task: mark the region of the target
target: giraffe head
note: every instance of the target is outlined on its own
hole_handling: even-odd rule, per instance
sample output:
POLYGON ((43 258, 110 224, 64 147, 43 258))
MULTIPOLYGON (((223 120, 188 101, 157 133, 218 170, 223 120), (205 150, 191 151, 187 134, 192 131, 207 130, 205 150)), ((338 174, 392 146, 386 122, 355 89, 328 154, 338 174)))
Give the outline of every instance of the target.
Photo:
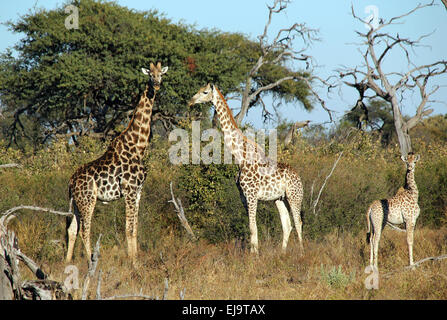
POLYGON ((204 103, 212 101, 213 97, 213 87, 209 82, 208 84, 201 88, 199 90, 191 99, 188 103, 188 106, 193 106, 191 105, 197 104, 204 103))
POLYGON ((407 170, 411 170, 411 171, 415 169, 416 162, 419 161, 420 157, 420 155, 415 155, 414 153, 410 153, 406 156, 401 156, 402 161, 404 161, 405 162, 407 166, 407 170))
POLYGON ((148 75, 150 76, 150 80, 155 90, 159 90, 161 85, 162 75, 166 73, 168 69, 168 67, 161 67, 161 62, 158 62, 155 66, 151 61, 149 69, 143 68, 142 69, 143 74, 148 75))

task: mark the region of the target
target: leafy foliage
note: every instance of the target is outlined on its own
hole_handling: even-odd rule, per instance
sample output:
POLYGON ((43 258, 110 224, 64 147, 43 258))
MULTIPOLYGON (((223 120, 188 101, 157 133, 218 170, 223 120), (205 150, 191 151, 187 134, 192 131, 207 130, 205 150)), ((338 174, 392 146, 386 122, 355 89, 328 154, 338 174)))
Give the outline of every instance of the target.
MULTIPOLYGON (((9 28, 16 33, 23 33, 24 37, 15 47, 17 58, 10 49, 0 56, 0 97, 7 120, 1 131, 18 144, 22 135, 41 142, 57 133, 64 134, 72 132, 88 133, 93 132, 113 135, 119 124, 126 121, 148 79, 139 70, 153 61, 160 61, 170 69, 163 79, 162 91, 158 94, 154 114, 154 122, 161 120, 154 129, 161 132, 178 123, 180 119, 191 112, 186 107, 186 103, 199 87, 208 82, 215 82, 224 93, 238 92, 240 83, 260 53, 256 44, 240 34, 195 29, 181 23, 175 24, 156 11, 134 11, 110 1, 79 0, 72 3, 78 7, 80 16, 79 29, 66 29, 64 23, 67 16, 64 10, 65 4, 53 10, 41 10, 22 16, 18 22, 8 22, 9 28), (33 133, 23 118, 30 118, 37 126, 38 131, 33 133)), ((283 85, 277 93, 287 99, 303 100, 306 108, 311 108, 306 99, 308 92, 300 87, 300 83, 283 85)), ((264 70, 261 81, 272 80, 282 74, 291 72, 285 66, 278 66, 271 70, 264 70)), ((207 118, 209 105, 198 106, 197 115, 207 118)))

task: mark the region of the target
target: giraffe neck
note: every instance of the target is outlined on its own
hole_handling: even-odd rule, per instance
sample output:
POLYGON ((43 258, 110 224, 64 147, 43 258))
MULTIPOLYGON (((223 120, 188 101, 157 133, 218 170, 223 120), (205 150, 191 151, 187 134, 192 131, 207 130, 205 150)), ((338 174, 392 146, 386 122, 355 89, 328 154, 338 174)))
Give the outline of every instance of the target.
POLYGON ((407 169, 405 183, 405 189, 411 191, 417 198, 418 194, 418 190, 415 179, 414 174, 414 170, 411 170, 407 169))
POLYGON ((224 135, 225 144, 235 158, 237 163, 241 165, 247 162, 249 156, 252 157, 259 155, 259 153, 255 155, 250 154, 250 152, 257 152, 256 148, 258 147, 258 152, 263 154, 263 150, 254 142, 248 139, 237 126, 237 125, 230 109, 226 102, 226 101, 222 94, 217 88, 216 86, 213 86, 213 99, 212 101, 216 109, 220 123, 221 129, 224 135), (248 143, 251 148, 246 148, 248 143))
POLYGON ((122 134, 124 143, 130 146, 136 146, 136 152, 141 159, 144 155, 145 150, 149 142, 151 118, 154 101, 156 92, 151 85, 147 85, 145 90, 141 97, 137 106, 134 111, 133 116, 126 130, 122 134))

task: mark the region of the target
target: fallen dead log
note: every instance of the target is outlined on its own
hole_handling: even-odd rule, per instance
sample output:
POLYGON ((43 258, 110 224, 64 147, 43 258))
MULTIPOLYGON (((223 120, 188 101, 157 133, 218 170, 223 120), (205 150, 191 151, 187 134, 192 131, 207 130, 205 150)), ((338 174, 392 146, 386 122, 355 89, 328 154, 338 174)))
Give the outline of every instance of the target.
POLYGON ((50 209, 31 206, 19 206, 10 209, 3 213, 0 218, 0 299, 5 300, 59 300, 72 299, 71 295, 67 292, 64 286, 58 282, 47 279, 48 277, 34 261, 19 250, 17 238, 14 232, 7 228, 8 222, 15 217, 15 212, 21 209, 26 209, 51 212, 64 215, 68 215, 68 213, 61 212, 50 209), (38 280, 22 280, 19 268, 19 262, 21 262, 31 270, 38 280))
POLYGON ((400 269, 394 270, 382 275, 383 278, 388 278, 394 274, 398 272, 404 271, 407 270, 412 270, 424 263, 428 261, 439 261, 445 259, 447 259, 447 254, 444 254, 444 255, 429 257, 424 258, 418 261, 414 262, 414 264, 410 266, 406 266, 400 269))

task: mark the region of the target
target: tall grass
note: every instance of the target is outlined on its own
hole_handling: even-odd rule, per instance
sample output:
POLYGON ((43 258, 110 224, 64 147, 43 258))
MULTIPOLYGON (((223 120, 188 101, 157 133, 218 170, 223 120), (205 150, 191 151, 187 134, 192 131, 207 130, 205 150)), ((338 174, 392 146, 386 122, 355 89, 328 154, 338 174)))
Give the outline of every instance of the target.
MULTIPOLYGON (((281 254, 279 249, 282 234, 279 217, 274 204, 261 202, 258 209, 258 225, 260 241, 260 256, 253 256, 247 251, 248 220, 234 182, 233 169, 225 166, 174 166, 169 161, 165 142, 156 137, 152 141, 145 161, 148 171, 140 206, 138 238, 140 267, 134 269, 126 259, 124 228, 124 204, 122 200, 105 205, 98 203, 94 214, 92 228, 92 244, 101 232, 103 236, 100 267, 103 271, 103 296, 141 291, 151 294, 163 291, 163 278, 170 280, 170 298, 175 299, 183 288, 190 299, 447 299, 447 265, 445 261, 426 263, 412 272, 403 270, 408 258, 405 236, 386 228, 379 249, 380 274, 398 270, 392 277, 380 279, 380 290, 366 290, 364 269, 369 260, 369 248, 365 242, 365 211, 371 201, 390 196, 404 183, 405 169, 396 147, 385 149, 368 135, 357 134, 353 139, 341 142, 335 140, 314 146, 300 136, 294 146, 280 150, 279 159, 294 167, 300 173, 304 186, 303 210, 305 251, 302 255, 297 244, 296 233, 292 233, 287 254, 281 254), (177 218, 170 200, 169 182, 174 181, 175 196, 181 197, 192 228, 201 238, 196 244, 189 241, 177 218), (314 213, 313 203, 341 150, 343 155, 324 188, 314 213), (207 188, 199 188, 205 183, 216 184, 211 194, 207 188), (192 188, 199 193, 192 198, 192 188)), ((78 166, 98 157, 106 146, 85 137, 78 148, 59 141, 33 155, 0 146, 0 163, 19 162, 24 168, 13 168, 0 171, 0 212, 19 205, 34 205, 66 211, 68 207, 67 183, 70 176, 78 166)), ((447 147, 441 143, 426 144, 422 141, 414 144, 422 157, 416 168, 416 179, 420 193, 421 214, 416 225, 414 250, 415 260, 447 253, 447 147)), ((10 224, 17 232, 21 249, 30 256, 41 262, 55 280, 64 280, 65 219, 53 215, 22 211, 10 224)), ((86 271, 84 251, 78 238, 74 262, 82 272, 86 271)))

